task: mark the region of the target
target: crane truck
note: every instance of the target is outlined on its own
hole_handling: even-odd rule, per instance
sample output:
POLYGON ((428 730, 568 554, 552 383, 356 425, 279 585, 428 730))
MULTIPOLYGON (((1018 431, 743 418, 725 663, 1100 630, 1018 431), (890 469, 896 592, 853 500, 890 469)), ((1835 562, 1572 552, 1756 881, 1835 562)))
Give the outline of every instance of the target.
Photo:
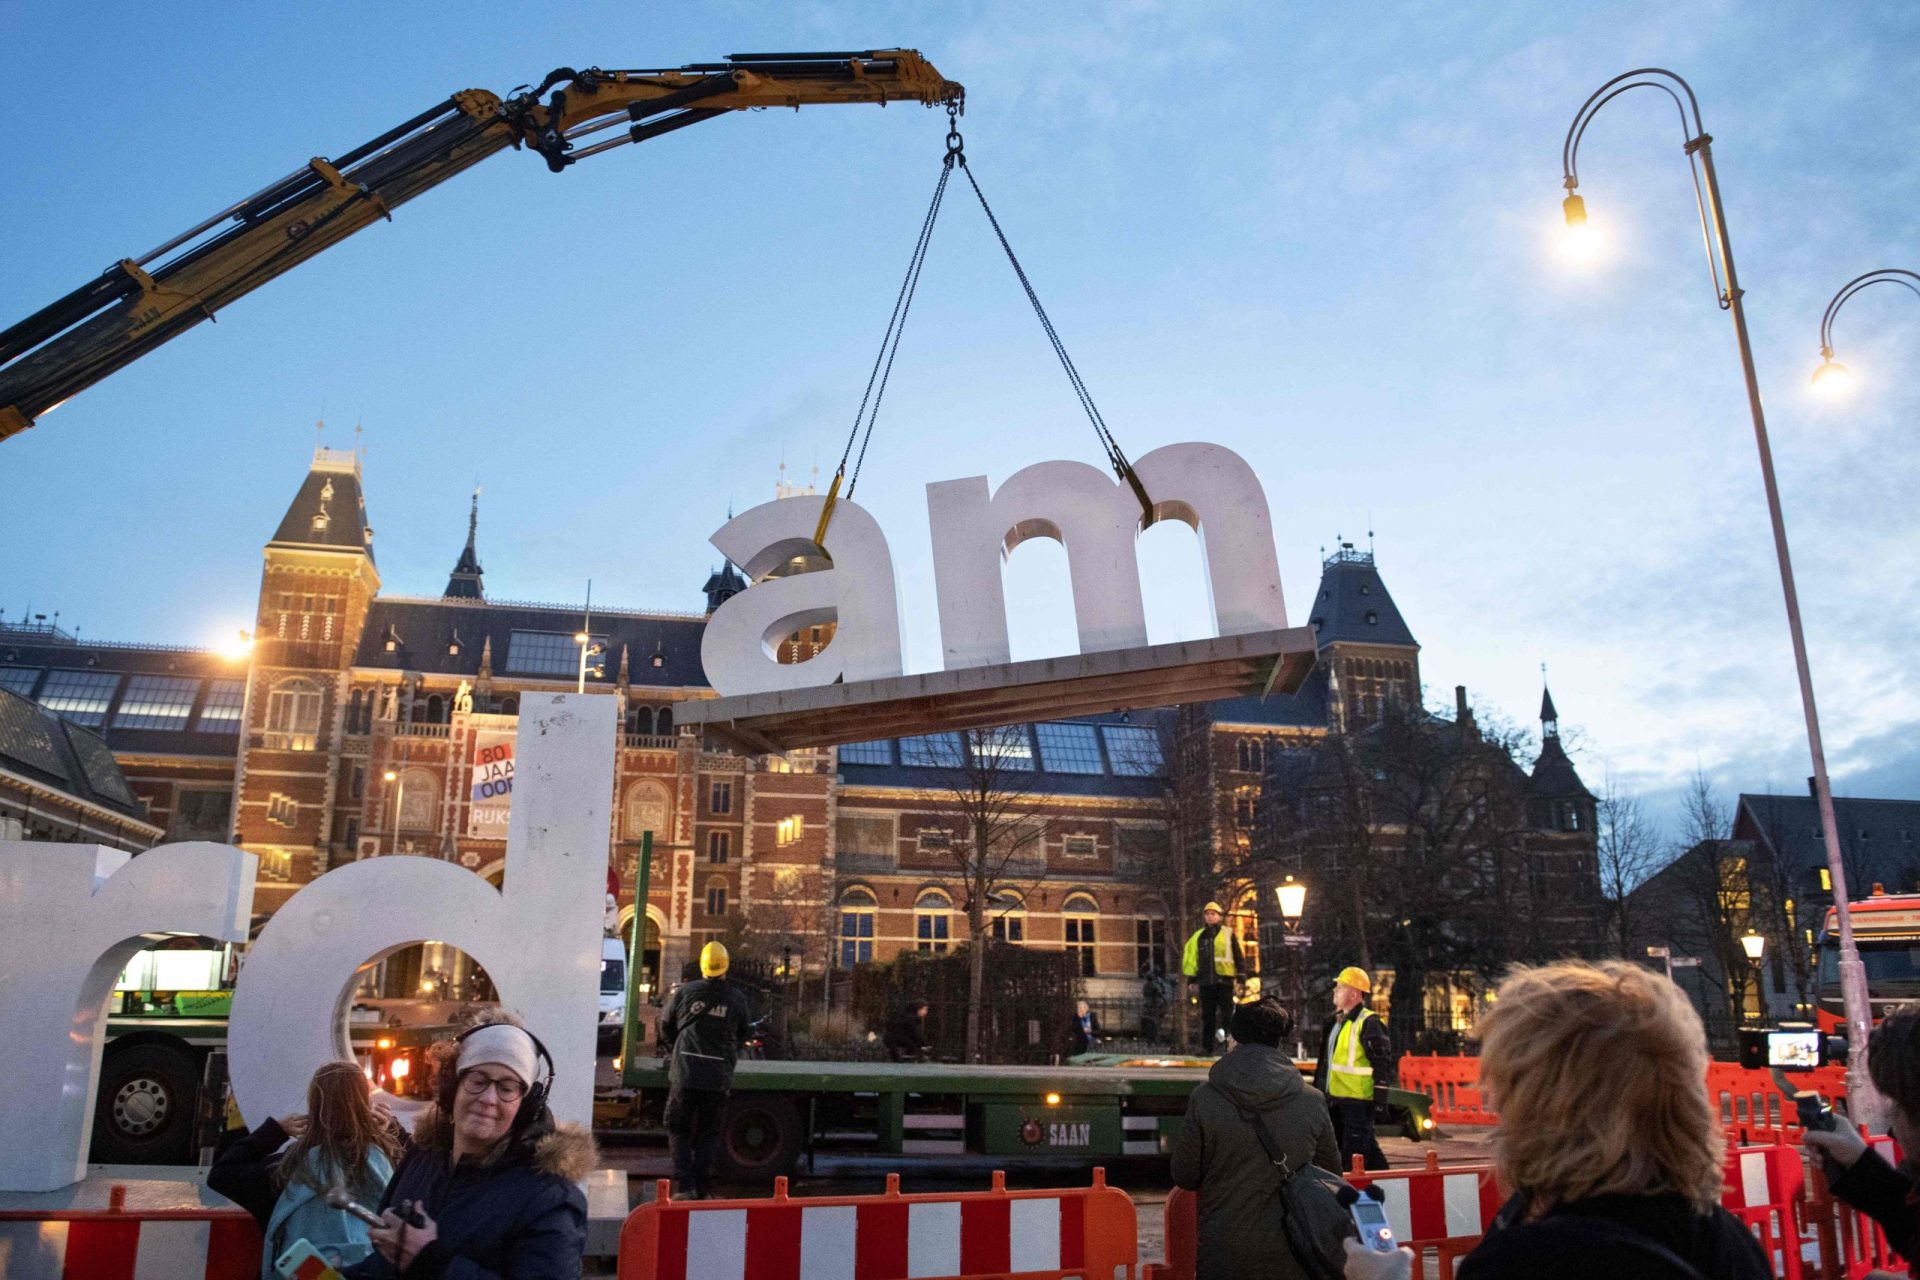
POLYGON ((501 151, 524 148, 539 154, 555 174, 592 156, 741 110, 842 103, 916 102, 962 112, 965 92, 912 49, 855 52, 735 54, 720 62, 651 70, 555 69, 537 84, 501 97, 485 90, 465 89, 340 156, 311 161, 135 258, 124 258, 84 285, 0 332, 0 442, 26 429, 48 411, 269 281, 383 218, 411 199, 501 151), (582 146, 583 140, 625 124, 625 130, 582 146))

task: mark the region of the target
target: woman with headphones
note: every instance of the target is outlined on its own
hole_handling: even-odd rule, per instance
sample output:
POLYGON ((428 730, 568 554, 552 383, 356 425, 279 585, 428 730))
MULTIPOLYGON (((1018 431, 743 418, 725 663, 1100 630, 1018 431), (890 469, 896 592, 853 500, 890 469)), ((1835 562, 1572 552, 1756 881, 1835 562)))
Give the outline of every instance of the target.
POLYGON ((586 1236, 586 1202, 577 1183, 595 1164, 592 1136, 578 1125, 557 1123, 545 1104, 554 1066, 543 1044, 512 1015, 495 1009, 461 1037, 435 1045, 435 1099, 415 1124, 415 1144, 389 1182, 380 1205, 386 1225, 369 1232, 376 1252, 344 1273, 355 1280, 438 1280, 482 1280, 487 1277, 547 1280, 580 1275, 586 1236))

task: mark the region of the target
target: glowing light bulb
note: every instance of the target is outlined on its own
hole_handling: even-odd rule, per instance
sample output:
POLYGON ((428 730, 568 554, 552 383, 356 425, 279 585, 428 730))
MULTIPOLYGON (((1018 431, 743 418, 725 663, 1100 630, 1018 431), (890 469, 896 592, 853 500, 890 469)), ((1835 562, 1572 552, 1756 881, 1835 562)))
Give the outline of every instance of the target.
POLYGON ((1824 396, 1832 396, 1844 393, 1851 388, 1851 373, 1845 365, 1833 360, 1829 354, 1814 372, 1810 381, 1812 389, 1824 396))

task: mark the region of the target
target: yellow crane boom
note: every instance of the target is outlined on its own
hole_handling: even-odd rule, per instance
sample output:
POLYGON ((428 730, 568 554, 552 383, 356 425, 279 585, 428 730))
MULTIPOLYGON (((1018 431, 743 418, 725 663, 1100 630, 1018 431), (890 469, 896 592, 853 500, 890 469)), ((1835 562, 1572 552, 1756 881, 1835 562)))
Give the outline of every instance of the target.
POLYGON ((31 426, 37 417, 263 284, 392 212, 399 205, 502 150, 524 146, 541 154, 554 172, 587 157, 740 109, 842 103, 914 102, 963 106, 965 93, 914 50, 732 55, 725 61, 663 70, 555 70, 541 84, 502 98, 483 90, 465 90, 336 159, 318 158, 138 258, 123 259, 89 283, 0 333, 0 441, 31 426), (624 132, 589 145, 580 140, 624 124, 624 132))

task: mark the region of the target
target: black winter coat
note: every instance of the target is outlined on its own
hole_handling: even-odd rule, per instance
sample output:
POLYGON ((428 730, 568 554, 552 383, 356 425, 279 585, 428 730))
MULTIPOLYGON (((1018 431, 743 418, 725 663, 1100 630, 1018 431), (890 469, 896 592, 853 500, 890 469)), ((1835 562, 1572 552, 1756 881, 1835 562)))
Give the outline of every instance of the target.
POLYGON ((662 1052, 672 1054, 668 1080, 672 1087, 708 1091, 729 1090, 741 1046, 750 1037, 752 1024, 748 993, 724 977, 684 982, 669 999, 659 1021, 658 1037, 662 1052))
POLYGON ((429 1107, 415 1126, 415 1146, 402 1161, 380 1202, 383 1210, 409 1200, 419 1202, 436 1224, 437 1239, 420 1252, 406 1272, 399 1273, 377 1252, 344 1271, 353 1280, 473 1280, 578 1280, 586 1242, 586 1199, 576 1183, 594 1168, 596 1154, 590 1133, 575 1124, 556 1125, 547 1111, 486 1164, 469 1158, 451 1165, 452 1126, 436 1107, 429 1107))
POLYGON ((1276 1146, 1294 1170, 1311 1163, 1337 1173, 1340 1159, 1325 1098, 1306 1084, 1292 1061, 1278 1049, 1250 1044, 1237 1046, 1210 1067, 1208 1081, 1192 1092, 1181 1128, 1171 1152, 1171 1178, 1176 1185, 1198 1193, 1196 1280, 1291 1280, 1302 1275, 1287 1244, 1278 1192, 1279 1173, 1243 1112, 1253 1113, 1268 1129, 1276 1146))
POLYGON ((1772 1280, 1773 1270, 1756 1240, 1734 1216, 1719 1206, 1704 1215, 1679 1194, 1639 1196, 1611 1194, 1565 1204, 1532 1221, 1524 1220, 1525 1198, 1516 1195, 1502 1209, 1480 1245, 1462 1261, 1457 1280, 1530 1280, 1547 1275, 1556 1280, 1693 1280, 1687 1272, 1660 1257, 1649 1245, 1656 1244, 1690 1265, 1706 1280, 1772 1280))
POLYGON ((274 1117, 269 1117, 258 1126, 221 1151, 207 1171, 207 1186, 249 1212, 264 1230, 270 1219, 279 1194, 274 1177, 281 1149, 290 1137, 274 1117))
MULTIPOLYGON (((1920 1190, 1909 1167, 1905 1163, 1897 1167, 1888 1163, 1876 1150, 1868 1149, 1852 1166, 1830 1181, 1831 1191, 1837 1198, 1870 1217, 1881 1227, 1889 1243, 1903 1258, 1914 1259, 1920 1242, 1920 1190)), ((1910 1264, 1909 1276, 1920 1276, 1920 1260, 1910 1264)))

